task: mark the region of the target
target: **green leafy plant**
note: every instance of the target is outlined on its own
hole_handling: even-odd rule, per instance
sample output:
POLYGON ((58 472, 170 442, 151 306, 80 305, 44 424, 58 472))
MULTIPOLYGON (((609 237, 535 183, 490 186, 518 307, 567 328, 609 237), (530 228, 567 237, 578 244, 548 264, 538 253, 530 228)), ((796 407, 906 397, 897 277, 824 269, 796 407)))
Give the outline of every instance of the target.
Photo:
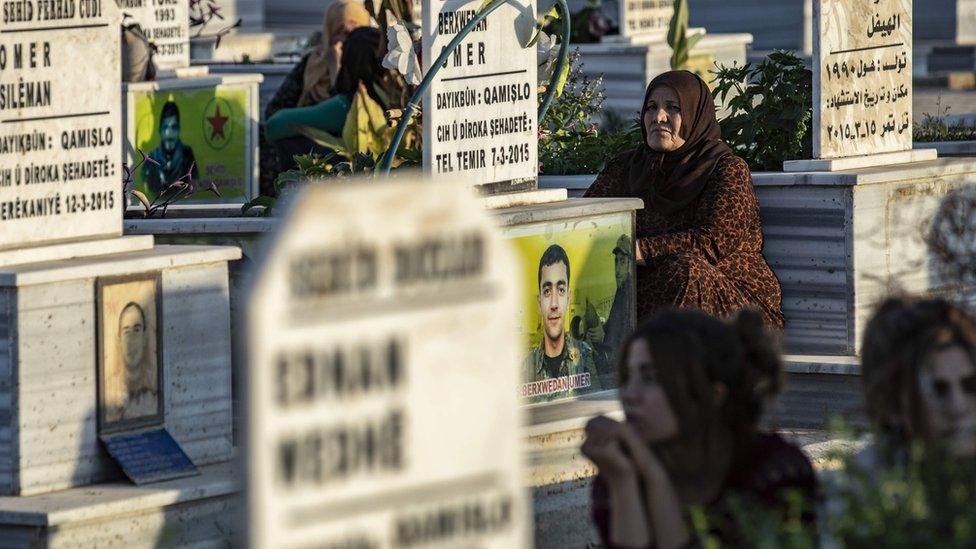
POLYGON ((976 468, 976 460, 953 458, 944 449, 924 448, 917 444, 907 449, 894 466, 880 467, 860 463, 849 457, 838 475, 831 494, 835 504, 835 512, 830 513, 826 526, 832 537, 845 547, 890 547, 895 548, 940 547, 953 548, 972 547, 976 532, 976 468))
MULTIPOLYGON (((390 120, 379 104, 371 98, 365 86, 360 84, 344 123, 341 138, 310 126, 298 126, 298 131, 316 143, 335 152, 327 155, 311 154, 295 156, 296 168, 279 173, 274 182, 276 196, 304 182, 332 178, 343 178, 358 174, 372 173, 376 167, 378 159, 389 147, 396 124, 400 122, 395 113, 390 113, 390 120)), ((394 167, 418 165, 421 161, 419 128, 415 124, 400 145, 393 162, 394 167)), ((270 215, 276 202, 276 197, 259 196, 243 205, 242 214, 258 207, 264 207, 263 215, 270 215)))
POLYGON ((688 37, 689 23, 689 9, 687 0, 674 0, 674 11, 668 27, 667 42, 672 51, 672 55, 670 59, 670 65, 673 70, 686 68, 690 53, 700 40, 705 36, 700 32, 688 37))
POLYGON ((753 170, 781 170, 783 160, 811 158, 812 152, 812 75, 801 59, 791 52, 779 50, 772 53, 762 63, 718 67, 713 85, 713 95, 726 106, 727 114, 720 122, 723 138, 736 154, 744 158, 753 170))
POLYGON ((914 124, 913 131, 913 140, 919 142, 958 141, 976 140, 976 125, 971 125, 960 123, 950 123, 948 117, 950 106, 942 108, 941 96, 937 102, 938 115, 933 115, 924 112, 922 122, 914 124))
POLYGON ((621 125, 620 131, 601 131, 600 125, 596 122, 606 98, 601 77, 591 78, 584 74, 579 50, 575 50, 570 54, 569 71, 562 92, 554 101, 540 124, 539 147, 540 173, 548 175, 584 174, 599 172, 608 159, 624 150, 635 147, 640 141, 640 128, 634 123, 621 125))

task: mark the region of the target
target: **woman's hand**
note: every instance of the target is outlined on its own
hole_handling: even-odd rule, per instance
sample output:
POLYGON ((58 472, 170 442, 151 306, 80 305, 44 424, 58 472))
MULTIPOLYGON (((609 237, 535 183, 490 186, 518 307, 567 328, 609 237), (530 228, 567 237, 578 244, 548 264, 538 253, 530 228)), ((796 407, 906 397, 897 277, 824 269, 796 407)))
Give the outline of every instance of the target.
POLYGON ((632 480, 636 473, 635 465, 624 451, 621 440, 623 424, 604 416, 597 416, 589 421, 585 429, 586 438, 581 447, 581 452, 596 465, 609 483, 632 480))
POLYGON ((632 427, 625 423, 621 423, 618 435, 623 450, 630 458, 637 470, 637 473, 649 483, 659 483, 667 479, 667 473, 659 459, 647 443, 643 441, 632 427))
POLYGON ((644 266, 646 265, 646 261, 642 253, 641 247, 639 243, 635 247, 635 256, 634 258, 637 265, 644 266))

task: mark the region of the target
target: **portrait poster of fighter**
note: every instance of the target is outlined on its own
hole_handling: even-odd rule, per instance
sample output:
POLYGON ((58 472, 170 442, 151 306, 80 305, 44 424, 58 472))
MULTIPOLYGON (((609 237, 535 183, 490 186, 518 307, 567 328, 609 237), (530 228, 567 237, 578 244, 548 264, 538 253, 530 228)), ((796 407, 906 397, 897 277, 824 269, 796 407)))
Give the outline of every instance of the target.
POLYGON ((593 217, 588 219, 520 226, 505 230, 520 260, 523 295, 519 329, 524 338, 521 394, 529 402, 547 401, 615 388, 614 372, 617 350, 634 325, 634 277, 632 226, 631 215, 627 213, 593 217))
MULTIPOLYGON (((163 90, 132 93, 135 131, 130 138, 135 148, 144 152, 149 158, 134 174, 136 188, 152 199, 173 183, 191 177, 196 191, 187 202, 244 202, 251 193, 248 188, 248 158, 250 154, 247 115, 248 90, 218 87, 201 89, 163 90), (217 188, 219 196, 210 191, 211 183, 217 188)), ((133 150, 132 162, 138 162, 140 155, 133 150)))

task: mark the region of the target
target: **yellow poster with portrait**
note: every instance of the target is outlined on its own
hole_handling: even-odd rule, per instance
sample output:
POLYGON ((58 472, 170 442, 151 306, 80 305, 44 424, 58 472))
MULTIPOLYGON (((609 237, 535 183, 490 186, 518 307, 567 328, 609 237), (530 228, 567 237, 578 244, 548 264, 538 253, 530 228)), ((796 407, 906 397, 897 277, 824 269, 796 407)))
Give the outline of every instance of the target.
POLYGON ((177 180, 192 178, 194 189, 190 202, 243 202, 249 199, 251 179, 248 169, 250 157, 249 89, 241 87, 218 86, 217 87, 140 91, 129 94, 133 110, 134 135, 131 139, 135 149, 143 152, 150 158, 133 173, 135 187, 152 199, 177 180), (219 197, 210 189, 216 187, 219 197))
POLYGON ((539 402, 571 397, 616 387, 614 372, 618 347, 633 328, 635 309, 634 304, 633 221, 631 212, 627 212, 510 227, 504 231, 519 259, 523 298, 518 319, 518 330, 523 335, 522 383, 518 392, 529 402, 539 402))

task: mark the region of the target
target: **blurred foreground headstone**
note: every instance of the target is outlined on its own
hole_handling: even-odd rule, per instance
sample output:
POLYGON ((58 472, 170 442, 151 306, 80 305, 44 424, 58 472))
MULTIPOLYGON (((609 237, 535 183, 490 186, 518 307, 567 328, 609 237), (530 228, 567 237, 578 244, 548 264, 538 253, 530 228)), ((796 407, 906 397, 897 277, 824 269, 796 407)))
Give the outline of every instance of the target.
POLYGON ((249 541, 256 547, 333 547, 446 546, 515 547, 527 545, 530 530, 521 479, 516 333, 511 325, 517 311, 512 277, 513 259, 471 189, 463 185, 397 181, 308 186, 298 193, 255 280, 248 311, 249 347, 247 430, 249 541))

